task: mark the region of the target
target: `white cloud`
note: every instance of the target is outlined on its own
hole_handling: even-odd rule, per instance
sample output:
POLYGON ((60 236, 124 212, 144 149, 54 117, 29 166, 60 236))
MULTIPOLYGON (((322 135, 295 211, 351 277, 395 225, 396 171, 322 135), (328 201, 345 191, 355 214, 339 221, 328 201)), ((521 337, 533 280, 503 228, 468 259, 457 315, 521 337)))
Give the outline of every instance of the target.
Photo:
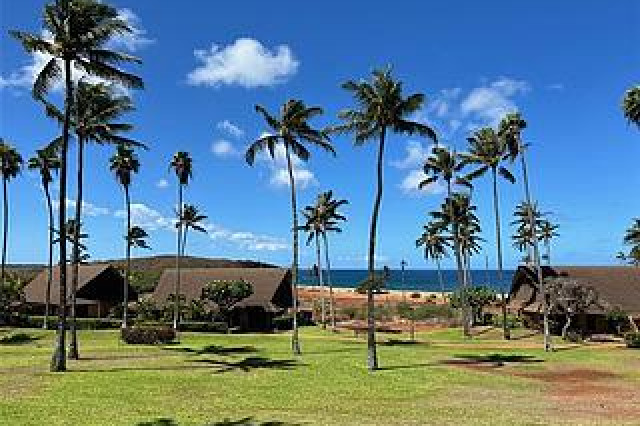
POLYGON ((211 146, 211 150, 214 155, 221 157, 225 157, 238 155, 239 153, 229 141, 222 139, 220 139, 213 142, 211 146))
MULTIPOLYGON (((268 164, 271 170, 270 184, 275 187, 289 187, 289 176, 285 150, 283 144, 279 144, 275 147, 273 159, 265 150, 258 158, 268 164)), ((296 188, 303 190, 311 186, 319 184, 312 171, 306 168, 304 162, 294 155, 291 155, 291 160, 296 188)), ((264 133, 261 137, 265 135, 264 133)))
MULTIPOLYGON (((110 212, 108 208, 102 207, 97 206, 87 201, 82 201, 82 214, 86 216, 93 216, 91 217, 99 216, 108 215, 110 212)), ((76 206, 77 204, 76 200, 66 199, 65 202, 65 206, 67 211, 75 211, 76 206)), ((53 207, 56 212, 59 208, 60 202, 54 199, 52 202, 53 207)))
POLYGON ((486 85, 472 89, 468 95, 463 99, 460 105, 460 111, 463 117, 479 120, 484 124, 497 125, 502 117, 507 113, 517 110, 516 105, 512 98, 515 96, 525 94, 530 90, 530 86, 526 81, 513 79, 502 77, 486 85))
POLYGON ((167 180, 168 179, 162 178, 156 183, 156 187, 162 189, 168 188, 169 184, 167 180))
POLYGON ((399 169, 405 169, 421 167, 432 152, 433 146, 425 147, 420 142, 411 140, 407 142, 406 149, 406 157, 401 160, 391 162, 391 165, 399 169))
POLYGON ((403 193, 414 196, 438 194, 442 194, 444 192, 444 188, 441 183, 437 182, 428 185, 421 189, 418 187, 421 182, 428 177, 422 169, 414 169, 408 173, 399 185, 399 187, 403 193))
POLYGON ((434 145, 426 146, 419 142, 409 140, 406 146, 406 156, 401 160, 392 162, 391 165, 401 170, 408 170, 402 181, 398 186, 401 191, 408 195, 418 195, 439 194, 443 192, 443 188, 441 184, 437 183, 431 184, 420 190, 418 186, 427 176, 423 170, 423 165, 432 152, 434 145))
POLYGON ((240 138, 240 137, 244 136, 244 131, 236 125, 225 119, 225 120, 222 121, 217 123, 217 127, 218 129, 223 131, 236 138, 240 138))
MULTIPOLYGON (((156 210, 151 208, 144 204, 140 203, 132 203, 130 207, 131 211, 131 217, 132 225, 139 226, 148 231, 152 231, 162 229, 174 231, 175 218, 169 218, 164 216, 156 210)), ((126 212, 123 210, 119 210, 114 213, 114 217, 121 218, 126 217, 126 212)))
POLYGON ((189 84, 216 87, 223 85, 238 85, 248 88, 264 86, 272 86, 284 82, 296 73, 299 63, 294 57, 289 47, 285 45, 278 46, 272 51, 256 40, 249 38, 239 38, 234 43, 224 47, 214 44, 207 50, 195 50, 194 54, 200 65, 187 74, 187 80, 189 84))
MULTIPOLYGON (((6 87, 25 88, 31 88, 37 76, 48 62, 52 59, 51 55, 40 52, 33 52, 30 56, 30 62, 16 70, 12 71, 7 77, 0 76, 0 90, 6 87)), ((123 49, 132 52, 153 42, 154 41, 146 37, 146 31, 140 28, 139 18, 128 8, 118 10, 119 16, 131 26, 132 32, 127 34, 115 36, 108 44, 108 48, 123 49)), ((83 78, 91 84, 106 81, 98 77, 89 75, 84 71, 76 67, 72 67, 72 77, 75 82, 83 78)), ((62 91, 63 87, 63 82, 61 78, 52 85, 51 90, 57 92, 62 91)), ((118 84, 114 84, 115 89, 124 93, 128 93, 128 89, 118 84)), ((41 36, 46 39, 51 40, 54 36, 46 31, 42 31, 41 36)), ((58 62, 62 70, 62 62, 58 61, 58 62)))

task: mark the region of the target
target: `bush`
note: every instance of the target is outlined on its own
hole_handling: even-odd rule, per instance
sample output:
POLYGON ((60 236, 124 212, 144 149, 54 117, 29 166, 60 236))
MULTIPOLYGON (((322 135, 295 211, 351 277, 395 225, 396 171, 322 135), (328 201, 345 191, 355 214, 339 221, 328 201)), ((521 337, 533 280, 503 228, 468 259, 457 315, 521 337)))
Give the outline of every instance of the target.
POLYGON ((146 326, 134 326, 121 330, 121 337, 124 342, 128 344, 164 344, 172 342, 176 336, 175 331, 170 327, 146 326))
MULTIPOLYGON (((76 318, 76 326, 78 330, 89 330, 112 329, 117 329, 121 327, 121 319, 103 318, 76 318)), ((30 328, 41 328, 44 320, 44 316, 30 316, 24 321, 24 326, 30 328)), ((50 315, 48 327, 50 329, 56 329, 58 324, 58 315, 50 315)), ((67 317, 67 329, 69 326, 70 317, 67 317)))
MULTIPOLYGON (((507 328, 512 329, 519 328, 523 326, 523 320, 516 315, 512 314, 507 314, 506 319, 507 328)), ((493 315, 492 320, 492 324, 496 327, 503 327, 503 317, 501 313, 499 314, 493 315)))
POLYGON ((640 332, 629 332, 625 334, 625 342, 628 348, 633 348, 640 349, 640 332))
POLYGON ((410 298, 414 299, 418 299, 422 296, 420 295, 422 294, 418 293, 415 292, 410 294, 410 298))

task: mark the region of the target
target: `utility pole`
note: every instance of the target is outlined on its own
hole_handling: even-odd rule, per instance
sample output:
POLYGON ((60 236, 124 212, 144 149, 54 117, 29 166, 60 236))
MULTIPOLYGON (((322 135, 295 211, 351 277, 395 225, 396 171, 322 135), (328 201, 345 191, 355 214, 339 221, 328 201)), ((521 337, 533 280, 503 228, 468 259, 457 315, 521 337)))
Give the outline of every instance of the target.
POLYGON ((406 301, 406 296, 405 277, 405 268, 408 264, 403 258, 401 261, 401 277, 403 296, 403 301, 407 302, 406 301))

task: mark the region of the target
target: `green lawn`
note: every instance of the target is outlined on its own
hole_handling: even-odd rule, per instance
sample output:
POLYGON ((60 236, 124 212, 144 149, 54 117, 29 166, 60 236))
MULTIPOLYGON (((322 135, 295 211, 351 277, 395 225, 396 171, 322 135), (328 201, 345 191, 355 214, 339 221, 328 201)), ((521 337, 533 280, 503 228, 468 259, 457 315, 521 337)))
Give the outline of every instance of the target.
MULTIPOLYGON (((123 345, 115 331, 80 331, 81 361, 69 362, 67 373, 48 373, 48 364, 54 334, 39 330, 15 330, 29 334, 35 339, 25 343, 0 345, 0 425, 111 425, 166 424, 193 425, 216 424, 440 424, 637 424, 640 420, 640 352, 618 347, 568 345, 551 354, 543 353, 538 335, 507 342, 500 340, 498 330, 491 330, 470 341, 461 340, 459 329, 418 334, 419 344, 407 344, 403 336, 378 336, 387 343, 379 345, 381 370, 370 375, 365 369, 365 342, 349 333, 335 334, 307 327, 301 333, 303 354, 299 359, 290 355, 288 334, 248 335, 181 334, 179 344, 153 347, 123 345)), ((11 331, 0 329, 0 336, 11 331)))

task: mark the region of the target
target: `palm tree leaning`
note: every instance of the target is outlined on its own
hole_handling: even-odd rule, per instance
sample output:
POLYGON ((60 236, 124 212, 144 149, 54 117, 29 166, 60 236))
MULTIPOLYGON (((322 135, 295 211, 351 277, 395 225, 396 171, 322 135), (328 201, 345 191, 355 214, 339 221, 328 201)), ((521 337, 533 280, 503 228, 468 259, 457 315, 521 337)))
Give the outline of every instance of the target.
POLYGON ((640 85, 633 87, 626 92, 624 97, 622 106, 624 115, 630 123, 634 123, 640 130, 640 85))
POLYGON ((556 231, 558 230, 559 226, 546 219, 544 219, 539 230, 540 235, 540 239, 544 242, 546 249, 546 258, 548 266, 552 265, 551 264, 551 240, 559 235, 556 231))
POLYGON ((390 68, 373 71, 371 81, 362 80, 345 82, 342 87, 353 95, 357 107, 340 112, 339 117, 345 123, 332 129, 337 132, 352 132, 355 136, 355 145, 360 146, 372 139, 378 139, 377 169, 377 186, 370 226, 368 262, 368 280, 370 284, 367 290, 367 317, 368 329, 367 338, 368 356, 367 361, 369 371, 377 370, 378 366, 375 338, 375 327, 373 285, 377 281, 375 275, 375 253, 378 216, 383 192, 383 159, 387 132, 410 135, 417 134, 437 141, 436 133, 428 126, 409 119, 415 112, 419 111, 425 102, 425 95, 417 93, 404 97, 402 82, 394 78, 390 68))
POLYGON ((343 205, 348 204, 348 200, 342 199, 338 200, 333 198, 333 191, 330 190, 321 194, 318 200, 321 226, 322 230, 321 234, 323 238, 325 254, 326 273, 326 280, 329 290, 329 304, 331 328, 334 332, 336 328, 335 303, 331 278, 331 273, 328 238, 328 232, 334 232, 339 233, 343 231, 338 224, 347 220, 346 217, 338 212, 338 208, 343 205))
POLYGON ((416 241, 416 247, 420 247, 424 246, 424 253, 425 259, 431 259, 436 262, 439 282, 441 291, 442 300, 446 302, 445 287, 440 262, 442 258, 447 256, 447 249, 449 243, 443 232, 444 229, 437 223, 432 221, 424 225, 422 235, 416 241))
POLYGON ((54 224, 53 209, 50 191, 50 185, 53 180, 52 172, 57 172, 60 166, 60 160, 56 152, 55 148, 50 145, 43 149, 37 150, 35 156, 28 160, 28 170, 36 170, 40 173, 42 188, 44 193, 48 215, 48 228, 47 232, 48 238, 48 255, 47 284, 45 294, 45 311, 43 325, 44 330, 48 328, 48 319, 50 312, 51 289, 53 266, 53 243, 54 235, 53 230, 54 224))
MULTIPOLYGON (((73 100, 73 83, 72 67, 81 69, 90 74, 134 88, 142 88, 143 84, 140 78, 116 68, 118 63, 125 62, 140 62, 138 58, 108 49, 107 43, 115 36, 131 33, 132 29, 126 21, 120 18, 116 9, 106 4, 93 0, 57 0, 45 6, 43 14, 43 26, 52 37, 18 31, 10 31, 11 35, 18 40, 29 53, 38 52, 51 57, 35 79, 32 92, 35 99, 42 100, 57 79, 64 79, 64 116, 62 138, 60 149, 60 205, 64 207, 66 200, 66 180, 67 156, 73 100)), ((59 242, 60 260, 60 307, 55 349, 52 357, 51 371, 66 371, 65 343, 67 284, 65 234, 66 215, 65 208, 59 208, 59 229, 62 234, 59 242)))
POLYGON ((302 161, 307 162, 311 154, 305 146, 304 142, 321 148, 335 155, 335 152, 326 133, 311 127, 308 121, 316 116, 322 114, 323 110, 319 107, 307 107, 302 100, 291 99, 284 103, 281 108, 279 117, 272 116, 263 106, 255 105, 256 111, 261 114, 272 132, 262 136, 253 142, 246 151, 245 159, 250 166, 254 164, 256 154, 266 149, 272 158, 276 157, 276 146, 284 147, 284 154, 287 164, 291 196, 293 247, 293 257, 291 274, 292 280, 293 323, 292 344, 292 350, 295 355, 301 355, 297 323, 298 309, 297 291, 298 267, 298 220, 296 202, 295 177, 293 164, 291 158, 292 154, 302 161))
POLYGON ((515 183, 515 178, 508 169, 500 164, 508 158, 508 153, 507 146, 503 138, 499 137, 496 131, 489 127, 478 129, 469 139, 469 152, 462 155, 463 160, 468 164, 477 164, 479 167, 465 177, 468 181, 481 176, 490 170, 492 179, 494 212, 496 232, 497 265, 498 269, 498 280, 501 290, 501 296, 503 331, 503 335, 504 339, 510 339, 510 334, 507 322, 507 304, 505 286, 503 279, 503 266, 501 236, 501 226, 499 208, 498 183, 497 178, 499 175, 512 184, 515 183))
POLYGON ((192 159, 189 153, 184 151, 179 151, 175 153, 170 162, 170 169, 173 169, 178 180, 178 195, 177 218, 176 226, 177 230, 176 274, 174 308, 173 327, 176 331, 179 325, 180 303, 180 290, 181 273, 180 269, 181 251, 181 246, 183 227, 183 189, 187 186, 192 175, 193 168, 192 159))
POLYGON ((17 176, 21 171, 23 163, 23 159, 17 150, 8 144, 0 137, 0 173, 2 174, 3 188, 3 239, 1 269, 0 275, 3 281, 6 279, 5 272, 7 255, 8 241, 9 215, 8 182, 17 176))
POLYGON ((123 292, 123 311, 122 328, 127 328, 128 310, 128 291, 131 272, 131 248, 133 244, 131 221, 131 206, 129 189, 131 184, 133 174, 138 173, 140 165, 139 160, 137 156, 132 149, 123 144, 119 144, 115 155, 110 158, 110 169, 115 175, 116 179, 123 187, 125 199, 126 217, 126 228, 125 232, 126 248, 126 268, 123 292))

